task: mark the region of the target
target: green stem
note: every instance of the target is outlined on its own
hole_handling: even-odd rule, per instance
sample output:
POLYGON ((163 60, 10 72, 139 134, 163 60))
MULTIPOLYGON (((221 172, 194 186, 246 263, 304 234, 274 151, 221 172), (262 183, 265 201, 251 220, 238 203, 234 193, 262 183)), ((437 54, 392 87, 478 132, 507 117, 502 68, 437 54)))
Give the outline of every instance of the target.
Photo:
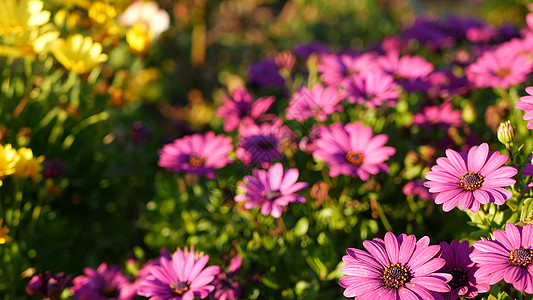
POLYGON ((392 227, 385 214, 380 204, 377 200, 378 199, 374 199, 374 200, 376 204, 376 209, 378 213, 380 219, 383 224, 383 225, 387 231, 391 232, 393 231, 392 227))

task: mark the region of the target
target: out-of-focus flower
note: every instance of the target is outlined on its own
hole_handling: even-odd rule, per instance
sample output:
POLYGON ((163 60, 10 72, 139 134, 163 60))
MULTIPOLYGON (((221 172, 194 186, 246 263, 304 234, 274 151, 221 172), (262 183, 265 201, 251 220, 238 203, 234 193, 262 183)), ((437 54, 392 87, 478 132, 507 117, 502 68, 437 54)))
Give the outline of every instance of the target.
POLYGON ((102 44, 95 42, 94 43, 92 37, 84 37, 78 33, 67 38, 67 40, 59 39, 55 45, 52 51, 57 60, 67 69, 78 74, 83 74, 89 72, 100 63, 106 61, 108 57, 106 54, 102 53, 102 44))
POLYGON ((429 89, 430 85, 428 80, 430 75, 434 68, 432 64, 419 56, 399 56, 398 53, 392 52, 378 58, 378 63, 384 72, 394 77, 396 82, 404 88, 407 92, 420 91, 425 91, 429 89))
POLYGON ((316 42, 311 42, 313 43, 303 44, 298 44, 293 47, 293 53, 297 56, 301 57, 302 59, 307 60, 311 54, 318 54, 318 55, 329 52, 329 50, 328 45, 322 43, 316 42))
POLYGON ((499 141, 505 145, 507 145, 513 142, 515 137, 515 132, 513 126, 509 120, 508 121, 500 123, 500 124, 497 131, 497 136, 499 141))
POLYGON ((430 239, 426 236, 417 241, 415 236, 402 234, 397 237, 392 232, 386 232, 384 240, 376 238, 371 241, 364 241, 363 246, 368 252, 350 247, 346 250, 348 254, 342 258, 347 265, 340 270, 347 275, 340 279, 339 283, 345 290, 344 297, 357 297, 357 299, 420 299, 433 300, 442 299, 441 293, 446 293, 451 290, 447 283, 452 279, 452 275, 437 271, 447 263, 440 255, 440 245, 429 245, 430 239))
POLYGON ((523 110, 526 112, 523 117, 523 120, 528 120, 527 128, 529 129, 533 129, 533 86, 531 87, 527 87, 525 90, 528 95, 526 96, 520 97, 520 102, 516 103, 515 105, 518 109, 523 110))
POLYGON ((211 266, 205 267, 209 259, 208 255, 201 256, 193 251, 179 249, 173 253, 171 259, 162 256, 158 265, 154 265, 150 266, 148 275, 140 280, 138 294, 153 300, 173 299, 180 300, 191 300, 196 297, 203 299, 207 297, 215 288, 211 283, 220 270, 219 266, 211 266))
POLYGON ((12 148, 11 144, 6 144, 5 146, 0 144, 0 186, 2 186, 2 178, 8 175, 15 173, 16 169, 15 170, 16 165, 20 158, 16 150, 12 148))
POLYGON ((46 158, 43 162, 43 175, 47 178, 55 179, 63 175, 65 167, 65 164, 59 160, 59 158, 55 157, 57 158, 50 159, 46 158))
POLYGON ((268 60, 257 62, 252 64, 249 70, 249 76, 250 84, 254 85, 261 88, 267 88, 272 87, 280 89, 283 89, 285 85, 285 81, 279 72, 279 69, 275 62, 268 60))
POLYGON ((345 80, 343 85, 345 89, 348 100, 351 103, 355 103, 364 104, 371 108, 385 104, 392 107, 396 106, 396 102, 400 95, 398 91, 398 86, 394 81, 393 77, 378 70, 371 72, 357 75, 353 75, 349 78, 345 80))
POLYGON ((29 283, 27 284, 26 289, 27 294, 31 296, 36 295, 41 297, 45 300, 57 300, 60 296, 64 289, 72 286, 72 276, 61 272, 53 275, 50 271, 46 271, 45 273, 36 275, 32 277, 29 283))
POLYGON ((106 300, 110 299, 119 300, 130 300, 134 298, 136 294, 136 290, 128 277, 124 275, 120 266, 114 265, 107 265, 106 263, 102 263, 97 270, 90 268, 85 268, 84 271, 85 275, 76 276, 73 281, 74 286, 72 288, 74 294, 72 298, 86 300, 106 300))
POLYGON ((6 226, 2 226, 2 224, 4 220, 2 219, 0 219, 0 245, 2 245, 8 243, 12 240, 12 238, 8 236, 9 230, 6 226))
POLYGON ((250 209, 256 206, 261 206, 261 212, 264 216, 271 214, 274 218, 279 218, 282 213, 282 207, 286 206, 291 202, 305 202, 305 198, 294 193, 308 186, 307 182, 297 182, 299 174, 298 169, 288 169, 285 173, 281 163, 276 163, 267 170, 253 169, 253 176, 245 176, 243 184, 239 184, 238 187, 243 193, 238 194, 234 197, 236 202, 247 201, 244 205, 244 209, 250 209))
POLYGON ((422 112, 415 113, 413 117, 413 124, 429 129, 439 127, 447 129, 450 127, 460 127, 463 123, 461 117, 463 113, 459 110, 453 110, 452 103, 448 101, 438 106, 427 106, 423 108, 422 112))
POLYGON ((215 136, 214 132, 209 132, 204 135, 200 134, 196 134, 184 137, 164 146, 159 153, 160 156, 158 165, 172 171, 191 173, 201 176, 206 176, 211 179, 215 178, 215 170, 223 167, 233 161, 227 157, 229 152, 233 151, 232 138, 222 135, 215 136))
POLYGON ((435 195, 430 193, 427 187, 424 186, 424 181, 421 179, 417 179, 415 180, 410 182, 405 185, 402 190, 405 195, 412 196, 416 196, 424 200, 431 200, 435 198, 435 195))
POLYGON ((310 192, 310 196, 317 201, 318 205, 320 205, 329 198, 329 190, 330 188, 328 184, 322 181, 318 181, 320 182, 317 182, 311 187, 310 192))
POLYGON ((311 89, 302 87, 298 92, 294 93, 289 104, 289 106, 286 110, 286 119, 291 120, 295 120, 301 122, 311 118, 315 117, 322 122, 326 121, 328 116, 337 111, 342 111, 343 109, 339 103, 343 98, 335 87, 331 86, 325 87, 318 83, 311 89))
POLYGON ((0 36, 4 37, 10 34, 20 34, 29 29, 38 27, 48 23, 51 14, 49 11, 43 10, 43 2, 39 0, 4 0, 0 2, 0 36))
POLYGON ((135 24, 144 25, 147 31, 150 32, 152 39, 156 39, 160 34, 168 29, 170 24, 170 19, 169 15, 165 10, 159 9, 157 2, 153 1, 149 2, 139 1, 134 1, 124 12, 123 14, 118 17, 118 22, 125 26, 132 26, 135 24))
POLYGON ((240 141, 236 150, 236 157, 242 161, 245 166, 249 166, 253 163, 259 163, 262 167, 267 168, 273 160, 278 160, 283 157, 282 153, 293 138, 293 132, 287 127, 282 125, 281 119, 280 121, 279 119, 271 123, 264 123, 260 125, 253 124, 249 124, 241 126, 239 128, 240 141))
POLYGON ((212 293, 214 299, 221 300, 232 300, 239 299, 244 292, 244 288, 236 279, 237 274, 242 263, 242 258, 238 255, 234 256, 229 263, 228 270, 222 271, 216 276, 213 282, 215 289, 212 293))
POLYGON ((275 58, 275 62, 277 66, 281 69, 284 69, 288 71, 291 71, 294 66, 296 59, 294 55, 289 51, 284 51, 277 54, 276 54, 275 58))
POLYGON ((366 53, 359 56, 350 54, 329 54, 327 53, 320 56, 320 63, 317 69, 321 73, 320 78, 326 85, 339 86, 347 79, 353 75, 365 73, 373 71, 378 67, 376 63, 376 55, 373 53, 366 53))
POLYGON ((529 294, 533 294, 533 275, 527 270, 531 270, 533 261, 533 226, 527 225, 523 227, 512 224, 507 222, 505 230, 497 230, 492 233, 493 240, 484 240, 473 242, 474 251, 470 256, 473 262, 476 262, 480 269, 473 274, 477 277, 484 277, 488 276, 488 284, 495 284, 501 280, 513 285, 514 288, 520 291, 524 291, 529 294))
POLYGON ((14 177, 23 178, 31 178, 36 181, 41 175, 43 167, 42 164, 44 160, 44 156, 34 157, 32 150, 28 148, 19 148, 18 153, 19 159, 15 167, 15 172, 13 175, 14 177))
POLYGON ((113 5, 103 1, 96 1, 91 4, 88 11, 88 15, 91 20, 101 26, 106 25, 113 21, 117 14, 116 8, 113 5))
POLYGON ((373 136, 371 127, 363 126, 362 122, 351 123, 344 126, 340 121, 329 126, 324 126, 320 128, 319 139, 315 142, 316 148, 313 153, 313 156, 325 161, 331 168, 328 174, 333 177, 338 176, 342 174, 353 177, 357 176, 364 181, 368 180, 370 174, 376 174, 381 171, 387 172, 389 168, 385 161, 397 151, 392 147, 384 146, 388 139, 388 136, 384 134, 373 136))
POLYGON ((446 260, 446 264, 440 270, 440 272, 449 274, 453 276, 452 280, 448 282, 448 284, 452 290, 444 295, 445 300, 454 300, 461 296, 468 298, 475 298, 480 293, 487 292, 490 288, 487 278, 482 278, 478 276, 475 276, 475 272, 480 268, 470 259, 469 255, 473 252, 474 248, 469 246, 468 240, 460 243, 456 240, 452 240, 451 244, 444 242, 440 242, 442 258, 446 260))
POLYGON ((518 172, 516 168, 507 166, 501 167, 508 159, 508 155, 500 155, 497 151, 489 153, 489 147, 487 143, 483 143, 479 146, 474 146, 467 152, 458 153, 450 148, 446 150, 446 157, 437 158, 437 164, 432 167, 430 172, 426 173, 425 178, 429 180, 424 185, 430 188, 430 193, 438 193, 435 199, 435 204, 443 204, 443 210, 447 212, 451 210, 458 205, 461 210, 468 209, 473 212, 477 212, 482 204, 493 202, 498 205, 503 205, 507 199, 512 198, 512 193, 502 187, 513 185, 516 181, 512 178, 518 172))
POLYGON ((444 48, 452 47, 455 43, 455 38, 450 34, 445 26, 438 21, 424 18, 417 18, 414 24, 409 28, 403 31, 402 35, 405 43, 407 43, 411 40, 416 40, 427 48, 432 51, 437 51, 444 48))
POLYGON ((152 35, 144 24, 135 24, 129 28, 126 34, 126 40, 130 50, 133 54, 138 55, 142 55, 146 54, 151 44, 152 40, 152 35))
POLYGON ((221 107, 217 109, 216 114, 224 118, 224 131, 229 132, 237 128, 241 122, 242 122, 246 119, 250 118, 254 121, 263 115, 270 107, 275 100, 275 97, 262 97, 254 100, 245 88, 234 89, 231 97, 226 97, 223 102, 221 107))

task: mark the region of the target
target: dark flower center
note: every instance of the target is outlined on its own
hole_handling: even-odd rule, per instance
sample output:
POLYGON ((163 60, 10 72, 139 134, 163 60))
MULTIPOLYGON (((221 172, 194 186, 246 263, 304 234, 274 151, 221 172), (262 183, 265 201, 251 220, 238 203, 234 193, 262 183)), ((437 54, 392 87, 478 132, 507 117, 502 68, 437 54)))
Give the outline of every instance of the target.
POLYGON ((382 278, 384 286, 395 288, 403 287, 408 280, 410 279, 410 275, 407 269, 399 264, 392 264, 384 270, 382 278))
POLYGON ((507 76, 511 73, 511 69, 507 67, 503 67, 498 69, 494 72, 496 76, 503 78, 507 76))
POLYGON ((118 295, 118 291, 116 287, 111 285, 107 285, 102 289, 100 290, 100 294, 105 297, 108 298, 116 298, 118 295))
POLYGON ((205 162, 205 158, 201 157, 202 156, 192 154, 192 155, 189 156, 189 165, 190 165, 194 167, 199 167, 203 166, 205 162))
POLYGON ((279 190, 272 191, 270 190, 266 190, 268 191, 264 191, 263 193, 265 197, 269 201, 271 201, 280 197, 281 197, 281 194, 279 190))
POLYGON ((477 189, 481 187, 483 183, 484 179, 483 177, 476 172, 471 172, 469 171, 463 175, 459 183, 462 188, 469 191, 477 189))
POLYGON ((185 282, 177 282, 173 284, 169 284, 172 294, 176 295, 177 296, 181 296, 188 291, 189 291, 191 283, 192 282, 189 281, 185 282))
POLYGON ((266 140, 261 140, 261 141, 257 143, 258 147, 263 150, 269 150, 275 147, 272 141, 266 140))
POLYGON ((462 269, 456 268, 455 268, 449 272, 453 277, 451 281, 447 283, 450 287, 452 289, 458 288, 466 285, 467 280, 467 276, 462 269))
POLYGON ((348 162, 355 166, 359 166, 362 164, 363 160, 364 157, 362 153, 351 151, 347 153, 345 157, 348 162))
POLYGON ((521 266, 525 267, 532 263, 533 257, 533 250, 532 250, 528 248, 519 248, 521 249, 516 249, 511 252, 509 256, 512 264, 521 266))

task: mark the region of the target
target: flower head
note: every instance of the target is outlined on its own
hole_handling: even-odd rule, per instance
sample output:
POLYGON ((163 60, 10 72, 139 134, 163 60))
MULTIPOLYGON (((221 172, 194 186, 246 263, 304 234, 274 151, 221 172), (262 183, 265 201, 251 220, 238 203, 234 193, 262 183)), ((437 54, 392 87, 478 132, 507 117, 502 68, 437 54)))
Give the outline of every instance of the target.
POLYGON ((6 176, 15 173, 17 163, 20 159, 17 150, 12 148, 11 144, 7 144, 4 146, 0 144, 0 187, 2 183, 1 179, 6 176))
POLYGON ((199 255, 192 251, 178 249, 177 251, 173 253, 171 259, 161 256, 159 265, 152 265, 150 268, 150 273, 140 280, 138 294, 153 300, 191 300, 196 297, 204 299, 216 288, 210 284, 219 272, 219 266, 211 266, 205 267, 209 259, 207 255, 203 256, 199 255))
POLYGON ((253 99, 246 89, 234 89, 231 97, 226 97, 223 102, 221 107, 217 109, 217 114, 224 118, 224 131, 229 132, 237 128, 242 121, 248 118, 255 120, 265 113, 271 106, 275 99, 274 97, 262 97, 256 100, 253 99))
POLYGON ((527 87, 525 90, 528 95, 526 96, 520 97, 519 102, 514 105, 518 108, 518 109, 523 110, 526 112, 523 117, 523 120, 528 120, 527 128, 529 129, 533 129, 533 86, 531 87, 527 87))
POLYGON ((58 299, 65 288, 72 286, 72 276, 66 274, 62 272, 61 273, 53 274, 49 271, 47 271, 43 274, 34 275, 29 282, 26 287, 26 291, 28 295, 37 295, 41 297, 46 300, 53 300, 58 299))
POLYGON ((5 226, 2 226, 2 224, 4 220, 2 219, 0 219, 0 245, 2 245, 8 243, 12 240, 11 237, 8 236, 9 230, 10 229, 5 226))
POLYGON ((31 149, 25 147, 18 149, 18 153, 19 159, 15 167, 15 172, 13 175, 14 177, 23 178, 31 178, 36 181, 41 175, 43 167, 42 164, 44 160, 44 156, 34 157, 31 149))
POLYGON ((253 63, 250 67, 249 72, 249 79, 251 84, 255 86, 263 88, 267 88, 271 87, 279 89, 283 89, 285 85, 285 81, 279 72, 279 68, 274 61, 270 60, 265 60, 253 63))
POLYGON ((376 174, 381 171, 388 171, 388 167, 385 161, 397 151, 392 147, 384 146, 388 139, 387 135, 381 134, 373 137, 371 127, 363 126, 361 122, 352 123, 345 125, 338 122, 328 126, 324 126, 320 128, 319 137, 315 142, 315 149, 312 155, 327 162, 331 167, 329 175, 333 177, 343 174, 349 176, 357 176, 365 181, 369 179, 369 174, 376 174))
POLYGON ((446 263, 439 272, 447 273, 453 276, 452 280, 448 284, 452 290, 445 294, 445 300, 453 300, 458 298, 458 296, 464 296, 467 298, 475 298, 480 293, 487 292, 490 288, 486 278, 475 276, 475 272, 480 268, 470 259, 469 255, 473 252, 474 248, 469 246, 468 240, 460 243, 456 240, 452 240, 451 244, 444 242, 440 242, 442 258, 446 260, 446 263))
POLYGON ((365 104, 369 107, 374 107, 385 104, 392 107, 396 106, 396 102, 400 95, 398 91, 398 85, 394 82, 394 78, 392 76, 376 70, 377 71, 352 76, 345 81, 344 85, 347 96, 350 103, 354 103, 365 104))
POLYGON ((11 33, 19 34, 28 29, 29 28, 35 28, 48 23, 50 16, 50 12, 42 9, 44 5, 42 0, 4 0, 0 5, 0 36, 4 36, 11 33))
POLYGON ((425 178, 429 180, 424 185, 430 188, 430 193, 438 193, 435 199, 435 204, 443 204, 443 211, 449 211, 458 205, 461 210, 468 209, 473 212, 477 212, 482 204, 493 202, 498 205, 504 204, 506 200, 512 197, 512 193, 502 187, 513 185, 516 181, 510 178, 518 173, 516 168, 507 166, 501 167, 507 160, 508 156, 493 152, 489 153, 489 148, 486 142, 480 145, 472 147, 467 153, 463 152, 459 153, 450 149, 446 150, 446 157, 437 158, 437 164, 432 167, 430 172, 426 173, 425 178))
POLYGON ((144 26, 149 32, 151 37, 155 38, 168 29, 170 24, 170 19, 169 15, 165 10, 159 9, 157 2, 153 1, 148 2, 142 1, 134 1, 124 12, 123 14, 118 17, 118 22, 123 25, 128 26, 132 26, 135 24, 144 26))
POLYGON ((91 300, 105 300, 109 299, 118 300, 132 300, 136 293, 134 286, 130 283, 130 279, 124 275, 121 268, 116 265, 107 265, 106 263, 102 263, 97 270, 90 268, 85 268, 84 271, 85 275, 81 275, 74 278, 72 290, 74 291, 73 297, 76 299, 91 300))
POLYGON ((436 196, 428 191, 428 188, 424 186, 424 181, 421 179, 417 179, 409 182, 403 187, 402 191, 405 195, 416 196, 424 200, 433 200, 436 196))
POLYGON ((321 55, 319 64, 317 69, 321 74, 321 79, 326 85, 339 86, 347 79, 353 75, 358 74, 366 73, 376 69, 377 67, 374 53, 369 52, 359 56, 348 54, 333 54, 325 53, 321 55))
POLYGON ((284 172, 281 162, 269 167, 268 171, 256 169, 253 170, 253 176, 246 176, 243 183, 239 184, 238 188, 244 192, 235 196, 235 201, 239 202, 243 201, 247 201, 244 206, 247 210, 257 206, 261 206, 261 213, 266 216, 270 214, 276 218, 280 218, 282 211, 282 207, 286 206, 291 202, 305 202, 305 198, 294 193, 308 186, 306 182, 296 182, 299 175, 298 169, 289 169, 284 172))
POLYGON ((413 124, 421 126, 427 129, 430 129, 434 127, 441 127, 447 129, 450 127, 459 127, 463 124, 460 110, 453 110, 452 103, 448 101, 438 106, 427 106, 423 108, 422 112, 415 113, 413 117, 413 124))
POLYGON ((316 84, 311 90, 303 86, 298 92, 294 93, 287 109, 286 110, 286 119, 291 120, 296 120, 301 122, 310 118, 315 117, 320 121, 323 122, 327 120, 327 116, 336 111, 341 111, 344 109, 338 103, 343 99, 336 88, 332 86, 329 86, 325 88, 320 84, 316 84))
POLYGON ((487 240, 477 241, 473 243, 475 250, 470 256, 473 262, 476 262, 479 268, 474 275, 477 277, 483 277, 488 276, 488 284, 494 284, 503 279, 506 282, 513 285, 515 289, 525 292, 529 294, 533 294, 533 264, 533 226, 527 224, 524 228, 507 222, 505 230, 497 230, 492 233, 493 240, 487 240))
POLYGON ((92 37, 84 37, 79 34, 71 35, 67 40, 61 39, 58 40, 52 51, 57 60, 67 69, 78 74, 83 74, 90 71, 100 63, 107 60, 107 55, 102 52, 102 44, 95 42, 94 43, 92 37))
POLYGON ((363 246, 368 252, 359 249, 351 248, 346 249, 348 254, 342 258, 347 265, 340 270, 347 276, 340 279, 339 284, 345 289, 344 297, 357 297, 357 299, 442 299, 441 293, 449 292, 450 288, 447 283, 452 279, 452 275, 437 271, 447 263, 440 256, 440 245, 429 245, 430 239, 426 236, 417 241, 415 236, 402 234, 398 237, 389 231, 385 236, 384 240, 376 238, 371 241, 364 241, 363 246))
POLYGON ((421 57, 417 56, 405 56, 399 57, 398 53, 390 52, 389 54, 378 58, 378 62, 384 72, 393 76, 396 82, 404 88, 407 92, 420 91, 426 91, 430 86, 428 81, 428 77, 435 67, 432 64, 421 57))
POLYGON ((215 289, 213 293, 214 298, 218 300, 234 300, 240 298, 244 291, 244 288, 236 279, 237 274, 242 263, 242 258, 238 255, 234 256, 229 263, 228 270, 224 272, 220 272, 215 278, 213 282, 215 289))
POLYGON ((204 135, 200 134, 196 134, 178 139, 171 143, 164 146, 159 153, 160 156, 158 165, 172 171, 191 173, 202 176, 206 176, 211 179, 215 177, 214 169, 222 168, 232 161, 227 155, 233 150, 232 138, 221 135, 215 136, 214 132, 209 132, 204 135))

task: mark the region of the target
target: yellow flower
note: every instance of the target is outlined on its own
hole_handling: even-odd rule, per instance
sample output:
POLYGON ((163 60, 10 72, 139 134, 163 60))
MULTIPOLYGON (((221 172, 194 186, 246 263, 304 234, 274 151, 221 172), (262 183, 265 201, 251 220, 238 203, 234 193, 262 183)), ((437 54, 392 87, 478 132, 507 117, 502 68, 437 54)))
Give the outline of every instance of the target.
POLYGON ((0 56, 9 56, 17 58, 24 57, 34 58, 36 54, 49 51, 54 41, 56 41, 59 36, 59 31, 56 30, 54 26, 50 24, 47 24, 39 28, 34 28, 30 30, 27 30, 20 34, 12 37, 11 39, 4 39, 4 41, 8 40, 10 45, 0 45, 0 56))
POLYGON ((4 146, 0 144, 0 187, 2 184, 1 178, 11 174, 15 173, 15 167, 19 159, 20 159, 16 150, 12 148, 11 143, 4 146))
POLYGON ((49 22, 50 12, 42 10, 43 6, 43 2, 39 0, 2 0, 0 3, 0 35, 13 34, 11 33, 19 34, 23 32, 28 28, 41 26, 49 22))
POLYGON ((126 40, 129 46, 131 52, 136 55, 144 55, 149 48, 152 41, 152 35, 144 24, 137 23, 132 26, 126 33, 126 40))
POLYGON ((18 155, 20 159, 15 166, 15 172, 13 175, 14 177, 23 178, 31 178, 36 181, 38 180, 42 172, 42 167, 43 169, 42 163, 44 160, 44 156, 34 157, 31 149, 22 147, 18 151, 18 155))
POLYGON ((89 72, 98 64, 107 60, 107 55, 102 53, 102 44, 95 42, 94 43, 92 37, 84 37, 80 34, 76 34, 66 39, 59 39, 55 45, 52 51, 57 60, 66 68, 71 71, 79 74, 83 74, 89 72))
POLYGON ((107 24, 114 20, 117 14, 117 12, 114 6, 101 1, 97 1, 92 3, 88 11, 88 14, 91 20, 98 24, 102 26, 107 24))
POLYGON ((3 226, 2 227, 3 219, 0 219, 0 245, 8 243, 12 240, 7 234, 9 233, 9 229, 7 227, 3 226))

